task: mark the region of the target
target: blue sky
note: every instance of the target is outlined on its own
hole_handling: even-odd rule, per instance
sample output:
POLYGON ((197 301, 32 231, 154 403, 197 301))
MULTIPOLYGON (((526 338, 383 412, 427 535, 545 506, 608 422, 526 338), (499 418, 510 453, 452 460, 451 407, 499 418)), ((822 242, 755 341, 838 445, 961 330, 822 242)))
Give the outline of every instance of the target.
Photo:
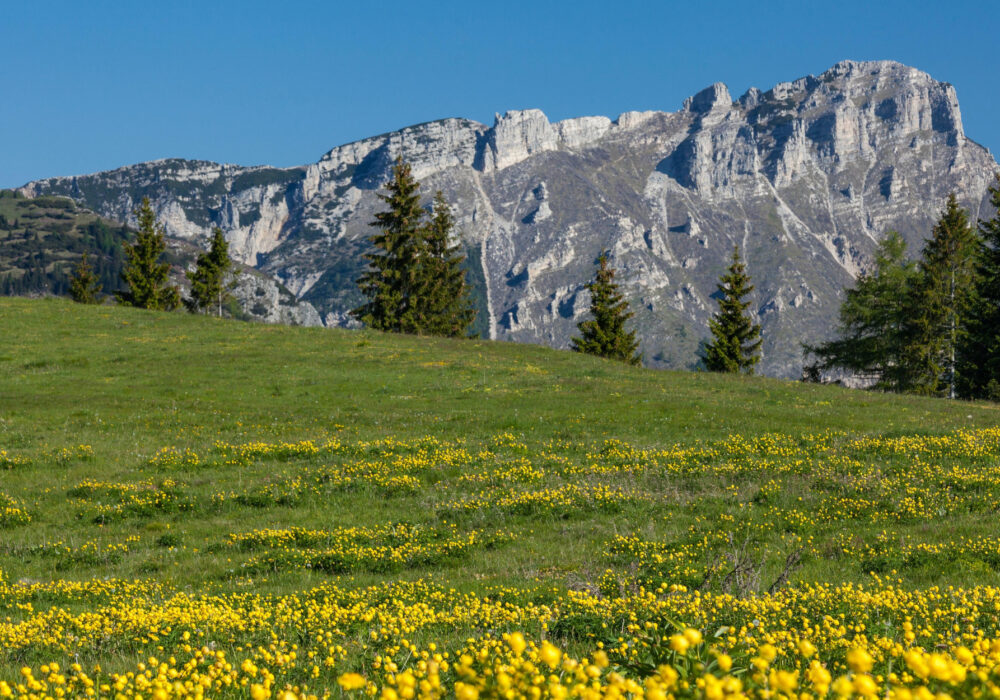
POLYGON ((758 2, 543 2, 254 2, 48 2, 37 0, 7 10, 0 31, 4 91, 0 94, 0 187, 16 186, 35 178, 85 173, 163 157, 185 157, 243 164, 295 165, 313 162, 335 145, 428 120, 459 115, 491 124, 495 111, 538 107, 553 120, 596 113, 613 117, 632 109, 678 110, 684 98, 715 81, 725 82, 736 97, 753 84, 765 90, 775 83, 821 72, 840 59, 895 59, 956 85, 968 136, 1000 153, 1000 85, 997 68, 1000 4, 994 1, 758 2))

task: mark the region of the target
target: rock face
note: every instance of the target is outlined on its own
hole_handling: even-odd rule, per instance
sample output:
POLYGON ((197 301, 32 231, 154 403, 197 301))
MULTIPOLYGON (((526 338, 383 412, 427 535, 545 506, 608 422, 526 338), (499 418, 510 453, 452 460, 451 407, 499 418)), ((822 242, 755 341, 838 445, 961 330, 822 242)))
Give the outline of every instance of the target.
MULTIPOLYGON (((299 299, 282 284, 263 272, 237 263, 235 280, 228 292, 236 303, 236 310, 226 306, 225 313, 244 320, 275 324, 309 326, 323 326, 323 320, 318 312, 310 303, 299 299)), ((190 281, 186 275, 195 269, 197 257, 203 251, 187 240, 170 236, 166 238, 167 250, 173 260, 170 272, 170 283, 178 287, 186 305, 191 298, 190 281)))
POLYGON ((764 329, 763 372, 796 377, 801 367, 800 343, 824 340, 834 327, 842 291, 867 264, 878 238, 891 228, 902 232, 916 256, 949 192, 954 190, 973 217, 990 215, 985 194, 998 166, 989 152, 965 136, 954 87, 897 62, 841 62, 822 74, 777 85, 765 93, 753 88, 735 101, 721 82, 689 98, 678 112, 628 112, 616 119, 588 117, 552 123, 539 110, 509 111, 490 126, 456 118, 414 126, 333 149, 315 164, 294 169, 250 168, 180 160, 157 161, 92 175, 41 180, 21 188, 27 194, 67 194, 108 217, 128 222, 139 199, 148 194, 171 235, 205 243, 214 224, 222 227, 239 259, 276 277, 297 296, 314 304, 328 324, 347 323, 346 311, 359 301, 354 283, 361 270, 373 213, 382 206, 376 196, 398 154, 410 161, 427 197, 440 188, 454 205, 458 228, 469 250, 472 278, 480 293, 482 330, 491 337, 565 347, 590 304, 582 285, 594 274, 596 256, 606 248, 632 303, 648 365, 693 367, 715 306, 715 285, 735 244, 743 250, 756 285, 754 308, 764 329))
POLYGON ((314 307, 307 302, 299 300, 288 290, 266 275, 251 269, 245 269, 238 278, 232 293, 248 319, 265 323, 307 326, 320 326, 324 325, 321 317, 314 307))

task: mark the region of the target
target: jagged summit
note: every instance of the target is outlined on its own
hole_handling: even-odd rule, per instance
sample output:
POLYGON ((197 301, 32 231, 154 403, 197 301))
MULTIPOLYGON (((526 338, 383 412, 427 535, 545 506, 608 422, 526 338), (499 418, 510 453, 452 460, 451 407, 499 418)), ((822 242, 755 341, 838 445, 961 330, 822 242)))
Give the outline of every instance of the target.
POLYGON ((678 111, 624 112, 614 120, 599 116, 552 122, 537 108, 497 113, 491 126, 460 118, 429 122, 333 148, 316 163, 296 168, 252 168, 170 159, 88 176, 44 180, 26 185, 23 192, 68 194, 108 217, 126 221, 140 196, 149 195, 172 235, 204 241, 212 225, 222 225, 238 257, 279 278, 290 289, 322 310, 328 324, 346 323, 346 310, 358 301, 354 282, 362 267, 372 215, 381 205, 376 195, 398 154, 408 159, 427 193, 440 188, 453 203, 480 296, 481 333, 490 337, 565 346, 588 304, 584 287, 599 251, 609 250, 634 307, 645 356, 656 366, 684 367, 692 365, 714 306, 715 282, 734 243, 744 250, 757 287, 756 309, 764 330, 764 372, 795 377, 801 364, 800 342, 824 339, 834 324, 841 291, 867 263, 876 241, 889 227, 901 231, 915 252, 929 231, 947 192, 956 191, 974 217, 987 214, 984 197, 997 166, 990 153, 966 137, 954 88, 914 68, 892 61, 842 61, 820 74, 780 83, 765 91, 752 87, 734 101, 726 85, 718 82, 691 96, 678 111))
POLYGON ((838 62, 818 76, 820 80, 848 77, 854 74, 882 75, 892 73, 898 75, 908 75, 919 76, 933 82, 930 75, 915 68, 893 60, 878 60, 858 61, 847 59, 838 62))
POLYGON ((717 82, 684 101, 683 109, 697 115, 702 115, 727 111, 731 108, 732 99, 725 83, 717 82))

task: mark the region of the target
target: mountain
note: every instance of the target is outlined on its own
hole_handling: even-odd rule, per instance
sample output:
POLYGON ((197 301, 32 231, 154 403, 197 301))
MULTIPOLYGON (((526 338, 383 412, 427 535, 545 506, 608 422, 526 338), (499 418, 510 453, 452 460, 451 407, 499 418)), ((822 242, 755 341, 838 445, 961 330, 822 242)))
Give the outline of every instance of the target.
MULTIPOLYGON (((104 295, 110 295, 123 288, 120 276, 125 262, 123 243, 132 239, 134 233, 128 226, 104 219, 66 197, 44 196, 29 198, 11 190, 0 190, 0 294, 7 296, 33 296, 64 295, 68 293, 70 278, 83 253, 87 253, 104 295)), ((228 310, 229 315, 248 320, 295 325, 322 325, 322 320, 313 306, 297 299, 289 290, 263 272, 239 264, 240 271, 232 291, 234 303, 228 310)), ((170 282, 181 287, 183 297, 188 299, 190 286, 184 271, 193 267, 200 249, 187 240, 166 236, 165 260, 171 264, 170 282)))
POLYGON ((800 343, 824 340, 834 327, 842 291, 865 266, 877 240, 888 229, 900 230, 916 255, 948 193, 954 190, 973 217, 988 215, 986 193, 998 166, 990 152, 965 136, 955 88, 900 63, 843 61, 820 75, 779 84, 765 92, 752 88, 735 102, 720 82, 689 98, 678 112, 626 112, 616 119, 585 117, 550 123, 541 110, 509 111, 489 126, 465 119, 444 119, 334 148, 316 163, 296 168, 245 167, 174 159, 144 163, 98 174, 37 180, 21 189, 28 197, 61 193, 117 221, 128 221, 139 199, 148 194, 171 235, 204 244, 213 225, 221 225, 239 259, 276 277, 297 296, 317 306, 329 326, 348 323, 347 310, 359 301, 354 282, 362 268, 372 216, 382 206, 376 196, 398 154, 410 161, 427 197, 440 188, 454 205, 479 297, 481 329, 488 337, 564 347, 589 308, 584 284, 594 273, 596 256, 606 248, 631 300, 646 362, 665 367, 693 367, 715 305, 716 282, 735 244, 743 249, 756 285, 756 310, 764 332, 762 371, 775 376, 797 376, 801 367, 800 343))

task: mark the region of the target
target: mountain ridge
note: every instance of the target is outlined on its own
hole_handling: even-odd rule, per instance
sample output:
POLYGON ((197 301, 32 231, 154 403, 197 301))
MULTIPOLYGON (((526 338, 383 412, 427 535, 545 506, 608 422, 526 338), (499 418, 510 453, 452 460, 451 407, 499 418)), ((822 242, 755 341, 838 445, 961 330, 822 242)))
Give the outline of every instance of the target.
POLYGON ((895 61, 841 61, 822 74, 779 83, 765 92, 752 87, 735 101, 724 84, 716 83, 688 98, 677 112, 624 112, 617 117, 578 117, 550 123, 541 110, 508 110, 490 126, 460 117, 431 121, 331 148, 316 163, 288 168, 163 159, 89 175, 37 180, 20 189, 26 194, 66 194, 113 219, 127 221, 139 196, 150 196, 170 235, 202 242, 214 224, 224 228, 236 257, 275 276, 298 296, 318 306, 328 326, 349 324, 348 309, 359 301, 353 279, 360 273, 371 217, 381 204, 375 196, 397 155, 407 157, 427 196, 441 188, 455 206, 458 229, 469 253, 483 327, 489 337, 565 347, 589 303, 584 289, 599 251, 608 248, 633 307, 645 354, 655 366, 692 367, 714 306, 714 284, 734 243, 743 247, 758 288, 756 312, 765 332, 763 371, 780 376, 796 376, 801 365, 799 343, 828 337, 843 289, 864 267, 877 239, 889 228, 900 229, 915 255, 948 191, 955 190, 974 218, 987 213, 984 196, 998 166, 989 151, 965 136, 955 87, 895 61))

